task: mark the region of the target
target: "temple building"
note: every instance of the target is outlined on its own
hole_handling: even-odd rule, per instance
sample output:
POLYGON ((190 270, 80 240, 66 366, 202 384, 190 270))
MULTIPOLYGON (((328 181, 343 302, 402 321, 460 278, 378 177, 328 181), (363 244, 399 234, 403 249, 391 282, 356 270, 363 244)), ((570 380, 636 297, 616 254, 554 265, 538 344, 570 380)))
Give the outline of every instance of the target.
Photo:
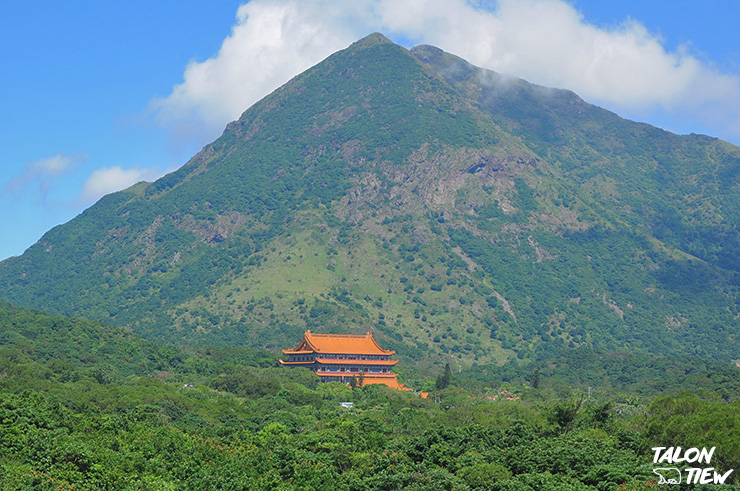
POLYGON ((398 383, 397 374, 391 372, 392 367, 399 361, 389 359, 396 351, 382 349, 375 341, 370 332, 363 335, 316 334, 307 329, 303 338, 294 349, 286 349, 282 350, 287 360, 280 359, 282 365, 305 367, 316 373, 322 382, 335 382, 350 383, 353 376, 363 385, 376 384, 384 384, 390 387, 402 390, 411 390, 398 383))

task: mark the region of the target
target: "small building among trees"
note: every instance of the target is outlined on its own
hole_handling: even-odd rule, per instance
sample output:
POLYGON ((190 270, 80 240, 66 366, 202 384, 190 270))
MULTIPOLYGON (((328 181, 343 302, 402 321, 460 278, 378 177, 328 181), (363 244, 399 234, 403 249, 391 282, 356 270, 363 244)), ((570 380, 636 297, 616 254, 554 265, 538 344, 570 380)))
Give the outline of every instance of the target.
POLYGON ((360 335, 316 334, 307 329, 303 338, 295 348, 282 350, 287 360, 280 359, 281 365, 307 367, 318 375, 322 382, 341 382, 355 387, 372 384, 383 384, 399 390, 411 390, 398 382, 397 375, 390 370, 399 361, 389 359, 396 351, 382 349, 375 341, 370 332, 360 335))

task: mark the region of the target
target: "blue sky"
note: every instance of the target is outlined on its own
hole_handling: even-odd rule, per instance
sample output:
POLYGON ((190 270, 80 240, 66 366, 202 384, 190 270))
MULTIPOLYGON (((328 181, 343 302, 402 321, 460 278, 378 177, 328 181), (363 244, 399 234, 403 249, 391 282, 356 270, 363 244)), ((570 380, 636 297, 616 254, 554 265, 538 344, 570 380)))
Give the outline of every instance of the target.
POLYGON ((0 18, 0 59, 3 69, 0 78, 0 259, 20 254, 53 226, 66 222, 104 195, 140 180, 152 180, 182 165, 247 107, 301 71, 370 32, 379 31, 407 47, 421 43, 434 44, 481 66, 546 85, 572 89, 585 99, 634 120, 645 121, 678 133, 706 133, 740 145, 740 4, 740 0, 665 1, 525 0, 472 1, 456 0, 334 0, 170 1, 97 2, 78 0, 59 2, 29 0, 4 4, 0 18))

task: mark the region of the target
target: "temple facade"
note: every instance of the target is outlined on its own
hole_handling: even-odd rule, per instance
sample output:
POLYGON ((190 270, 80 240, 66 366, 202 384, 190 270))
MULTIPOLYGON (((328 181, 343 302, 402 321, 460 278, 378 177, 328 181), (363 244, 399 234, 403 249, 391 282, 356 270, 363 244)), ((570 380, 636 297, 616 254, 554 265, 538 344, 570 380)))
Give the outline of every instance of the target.
POLYGON ((382 384, 401 390, 410 390, 397 382, 397 374, 391 372, 392 367, 399 362, 390 358, 396 351, 382 349, 375 341, 369 332, 363 335, 316 334, 307 329, 303 338, 295 348, 282 350, 287 360, 279 360, 282 365, 306 367, 316 373, 322 382, 335 382, 349 383, 353 376, 363 385, 374 384, 382 384))

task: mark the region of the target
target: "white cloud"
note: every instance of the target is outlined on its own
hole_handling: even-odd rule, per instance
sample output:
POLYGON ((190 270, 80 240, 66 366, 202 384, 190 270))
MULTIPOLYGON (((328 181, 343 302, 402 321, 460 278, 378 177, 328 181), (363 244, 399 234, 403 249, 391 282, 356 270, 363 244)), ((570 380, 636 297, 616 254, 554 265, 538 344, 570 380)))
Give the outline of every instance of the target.
POLYGON ((161 172, 157 169, 150 169, 138 167, 124 169, 119 166, 101 168, 94 170, 84 184, 83 191, 80 200, 84 202, 92 202, 107 194, 125 189, 138 182, 146 180, 153 180, 161 176, 161 172))
POLYGON ((216 136, 230 120, 236 119, 242 111, 292 77, 355 40, 376 30, 395 38, 434 45, 460 56, 477 65, 544 85, 571 89, 586 99, 618 111, 646 112, 657 110, 670 112, 685 120, 693 118, 740 140, 740 77, 721 73, 701 61, 684 47, 674 51, 667 51, 660 38, 635 21, 627 19, 621 25, 605 28, 592 25, 570 4, 562 0, 500 0, 488 8, 462 0, 355 0, 351 2, 340 0, 253 0, 239 8, 236 25, 216 56, 202 62, 191 62, 185 70, 183 83, 175 87, 170 95, 152 102, 152 109, 161 121, 173 127, 178 138, 194 138, 204 143, 216 136))
POLYGON ((547 86, 572 89, 587 100, 606 104, 615 109, 644 110, 656 106, 670 110, 684 108, 687 103, 695 105, 718 100, 733 101, 740 93, 740 78, 721 74, 705 65, 683 47, 671 53, 663 47, 661 39, 635 20, 626 20, 620 25, 607 29, 590 25, 572 5, 559 0, 501 0, 494 12, 477 10, 458 1, 457 15, 449 16, 441 28, 426 33, 420 32, 428 43, 437 45, 466 59, 471 63, 547 86))
POLYGON ((13 193, 20 192, 29 186, 36 187, 44 198, 53 181, 62 177, 68 174, 88 157, 85 155, 66 155, 61 153, 50 157, 31 162, 26 165, 23 173, 7 181, 4 186, 4 191, 9 191, 13 193))
POLYGON ((58 195, 60 189, 66 189, 66 195, 70 186, 76 179, 75 175, 79 176, 79 171, 75 172, 88 157, 87 155, 74 155, 58 154, 51 157, 38 160, 27 164, 23 173, 7 181, 2 190, 10 196, 37 192, 45 204, 50 198, 55 206, 86 206, 106 194, 121 190, 143 180, 152 181, 162 176, 164 172, 158 167, 153 168, 135 167, 125 169, 120 166, 101 167, 92 171, 82 186, 82 190, 74 202, 59 196, 54 199, 48 195, 58 195))
POLYGON ((74 166, 75 160, 73 157, 61 154, 54 155, 55 156, 30 163, 27 168, 29 174, 40 176, 49 177, 62 175, 69 171, 74 166))
POLYGON ((151 108, 162 122, 173 126, 177 138, 189 138, 195 135, 212 138, 222 131, 226 123, 237 118, 244 110, 292 77, 321 60, 329 54, 344 47, 353 40, 354 33, 342 33, 343 28, 329 29, 326 20, 320 19, 315 9, 322 3, 330 4, 335 2, 312 1, 309 9, 302 3, 257 0, 240 7, 237 14, 237 23, 229 37, 225 39, 217 56, 201 62, 192 61, 185 70, 183 83, 176 86, 168 97, 152 101, 151 108))

